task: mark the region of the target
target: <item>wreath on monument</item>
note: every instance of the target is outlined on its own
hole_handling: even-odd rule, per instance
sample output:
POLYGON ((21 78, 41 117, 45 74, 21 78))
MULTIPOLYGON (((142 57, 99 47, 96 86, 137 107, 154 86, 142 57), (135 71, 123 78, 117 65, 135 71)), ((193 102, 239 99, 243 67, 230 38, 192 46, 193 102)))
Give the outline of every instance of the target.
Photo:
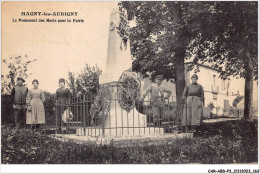
POLYGON ((104 110, 104 122, 107 118, 110 110, 110 106, 112 98, 113 88, 109 86, 106 86, 99 90, 97 95, 95 98, 94 102, 91 106, 90 110, 91 120, 91 124, 92 126, 96 126, 101 125, 103 120, 102 115, 102 96, 103 94, 104 110))
POLYGON ((120 104, 121 107, 129 112, 130 110, 131 109, 135 107, 135 101, 137 101, 139 97, 140 93, 140 89, 141 85, 140 79, 138 78, 137 73, 131 71, 131 70, 127 70, 123 72, 118 82, 117 92, 118 96, 118 100, 120 104))

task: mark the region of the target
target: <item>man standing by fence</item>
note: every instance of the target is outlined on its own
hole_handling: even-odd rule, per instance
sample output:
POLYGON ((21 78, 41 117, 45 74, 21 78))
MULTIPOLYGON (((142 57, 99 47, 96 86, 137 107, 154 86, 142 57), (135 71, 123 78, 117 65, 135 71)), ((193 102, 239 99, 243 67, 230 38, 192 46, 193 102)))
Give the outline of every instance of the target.
POLYGON ((11 96, 13 100, 13 105, 15 121, 15 126, 18 128, 22 126, 25 126, 26 112, 27 107, 26 104, 26 97, 29 89, 22 84, 26 81, 22 78, 24 77, 19 76, 17 79, 17 85, 12 89, 11 96))
POLYGON ((153 117, 153 121, 155 125, 156 126, 160 126, 163 118, 163 111, 165 99, 167 99, 171 96, 172 92, 161 85, 163 78, 162 74, 155 77, 155 83, 148 87, 145 91, 141 99, 142 101, 150 92, 151 94, 151 101, 153 117), (164 97, 164 92, 168 93, 166 97, 164 97))

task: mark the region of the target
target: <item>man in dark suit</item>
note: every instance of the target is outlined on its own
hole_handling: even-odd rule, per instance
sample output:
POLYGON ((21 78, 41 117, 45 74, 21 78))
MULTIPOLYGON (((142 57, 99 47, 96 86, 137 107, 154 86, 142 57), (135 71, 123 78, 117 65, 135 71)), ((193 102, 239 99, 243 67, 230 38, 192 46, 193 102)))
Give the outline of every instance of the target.
POLYGON ((23 85, 23 84, 25 81, 23 77, 19 76, 17 79, 17 84, 12 90, 11 94, 13 102, 14 115, 15 119, 14 125, 18 128, 22 126, 25 126, 26 114, 27 105, 26 104, 26 97, 28 92, 28 88, 23 85))

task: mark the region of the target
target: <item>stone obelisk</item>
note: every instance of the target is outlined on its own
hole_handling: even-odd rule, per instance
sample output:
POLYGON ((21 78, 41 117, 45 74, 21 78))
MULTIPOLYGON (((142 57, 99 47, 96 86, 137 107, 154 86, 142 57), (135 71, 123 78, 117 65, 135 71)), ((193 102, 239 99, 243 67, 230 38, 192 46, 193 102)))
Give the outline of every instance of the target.
POLYGON ((100 78, 100 85, 104 84, 118 81, 121 75, 125 70, 130 69, 132 65, 132 61, 130 51, 130 49, 129 38, 126 45, 122 42, 122 39, 118 33, 117 27, 119 26, 120 20, 119 10, 113 10, 110 14, 109 34, 108 41, 107 57, 106 62, 106 68, 100 78))

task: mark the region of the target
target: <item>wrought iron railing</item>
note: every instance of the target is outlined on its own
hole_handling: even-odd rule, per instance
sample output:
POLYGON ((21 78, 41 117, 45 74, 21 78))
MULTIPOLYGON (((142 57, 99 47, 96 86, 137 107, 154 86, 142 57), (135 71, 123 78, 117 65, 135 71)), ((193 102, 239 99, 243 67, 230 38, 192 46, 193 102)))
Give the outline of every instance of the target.
POLYGON ((56 102, 55 107, 56 133, 67 133, 69 134, 76 130, 76 135, 101 136, 122 136, 141 135, 160 134, 177 132, 181 125, 181 118, 178 117, 176 113, 176 108, 177 104, 173 101, 173 97, 166 99, 164 103, 157 107, 157 110, 151 105, 150 98, 144 101, 128 101, 136 103, 133 108, 123 108, 120 106, 121 98, 118 98, 118 93, 110 93, 110 97, 103 92, 95 95, 91 94, 71 98, 66 104, 56 102), (153 119, 154 112, 159 110, 159 121, 155 123, 153 119))

